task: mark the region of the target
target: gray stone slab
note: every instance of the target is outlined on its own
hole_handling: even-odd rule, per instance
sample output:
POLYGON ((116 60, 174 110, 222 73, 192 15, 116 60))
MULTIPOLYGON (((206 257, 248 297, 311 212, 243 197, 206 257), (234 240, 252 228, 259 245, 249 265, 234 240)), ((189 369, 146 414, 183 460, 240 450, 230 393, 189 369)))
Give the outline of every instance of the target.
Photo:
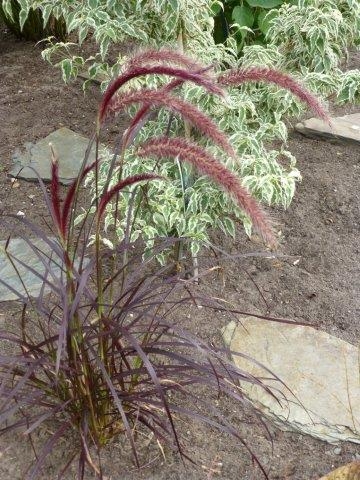
POLYGON ((318 480, 360 480, 360 461, 355 461, 340 467, 335 470, 331 471, 329 474, 322 477, 318 480))
MULTIPOLYGON (((46 268, 37 255, 31 248, 26 241, 20 238, 12 238, 8 246, 8 252, 15 257, 13 265, 6 254, 4 250, 6 243, 5 241, 0 241, 0 280, 7 283, 11 287, 26 297, 27 295, 24 285, 31 297, 35 297, 39 296, 43 283, 42 279, 30 271, 28 267, 32 268, 41 275, 44 275, 46 268), (23 266, 20 262, 24 262, 27 267, 23 266), (21 278, 24 283, 23 285, 18 274, 20 274, 21 278)), ((58 278, 61 272, 61 268, 55 264, 60 264, 60 260, 46 243, 39 239, 32 239, 31 242, 38 250, 38 252, 47 264, 51 264, 52 270, 58 278)), ((0 281, 0 302, 5 301, 17 300, 19 296, 0 281)), ((52 277, 48 276, 49 281, 53 281, 52 277)), ((44 291, 49 292, 48 287, 44 291)))
POLYGON ((233 360, 238 367, 256 376, 265 378, 264 383, 276 389, 275 394, 280 403, 258 386, 244 382, 242 386, 251 399, 267 417, 271 418, 281 429, 302 432, 331 443, 342 441, 360 442, 360 386, 359 353, 358 348, 325 332, 309 327, 284 324, 262 320, 252 317, 245 317, 238 326, 233 321, 224 329, 223 334, 225 340, 232 350, 246 355, 258 361, 283 381, 285 385, 272 378, 258 365, 243 357, 234 355, 233 360))
POLYGON ((341 117, 332 117, 329 124, 317 118, 311 118, 299 123, 295 126, 295 130, 307 136, 314 138, 322 138, 345 142, 358 143, 360 142, 360 113, 356 113, 354 114, 348 115, 341 117))
MULTIPOLYGON (((30 143, 25 144, 26 151, 22 153, 18 151, 13 155, 14 167, 8 174, 12 176, 31 181, 37 180, 37 177, 32 168, 34 168, 45 182, 51 180, 51 152, 49 144, 51 143, 59 160, 59 170, 60 182, 66 185, 72 182, 77 176, 79 172, 89 140, 65 127, 63 127, 53 132, 49 135, 34 144, 30 143)), ((95 145, 93 147, 87 163, 93 162, 95 158, 95 145)))

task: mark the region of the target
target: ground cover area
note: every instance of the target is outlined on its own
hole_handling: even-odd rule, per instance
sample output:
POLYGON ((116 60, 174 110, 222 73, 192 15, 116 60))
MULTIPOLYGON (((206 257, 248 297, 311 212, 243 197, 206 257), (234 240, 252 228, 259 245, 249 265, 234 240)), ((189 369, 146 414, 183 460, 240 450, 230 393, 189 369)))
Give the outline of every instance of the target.
MULTIPOLYGON (((204 281, 202 287, 236 304, 245 311, 272 315, 308 323, 357 346, 360 338, 359 253, 360 210, 359 185, 360 175, 359 144, 334 144, 327 141, 309 139, 292 132, 287 146, 297 158, 304 179, 288 212, 273 208, 271 213, 283 238, 278 253, 286 256, 277 258, 240 258, 236 261, 221 260, 221 272, 204 281)), ((14 182, 7 176, 12 167, 11 155, 26 142, 35 142, 63 125, 87 137, 92 131, 100 94, 94 85, 84 96, 79 81, 65 87, 57 71, 42 61, 39 47, 16 40, 0 26, 0 213, 22 213, 45 226, 47 217, 39 186, 21 180, 14 182)), ((138 471, 132 466, 129 447, 120 440, 104 451, 104 474, 113 480, 168 479, 230 479, 253 480, 261 478, 260 471, 253 466, 245 450, 234 440, 213 430, 181 419, 179 425, 182 435, 188 439, 189 453, 200 466, 184 465, 178 457, 165 449, 164 458, 156 446, 144 437, 141 449, 148 465, 138 471)), ((350 443, 331 445, 304 435, 280 431, 269 423, 273 444, 254 415, 229 402, 219 399, 220 406, 261 461, 272 480, 315 480, 335 467, 360 458, 360 446, 350 443)), ((21 479, 33 457, 31 446, 23 436, 13 434, 0 437, 0 479, 21 479)), ((210 342, 222 342, 221 330, 229 320, 224 315, 190 309, 182 314, 184 325, 210 342)), ((239 226, 236 243, 213 233, 213 243, 234 254, 261 250, 261 244, 249 242, 239 226)), ((71 438, 60 444, 44 469, 42 479, 55 479, 57 467, 71 447, 71 438)), ((21 308, 17 303, 0 303, 0 324, 7 326, 17 321, 21 308)), ((0 224, 0 240, 22 233, 20 226, 14 227, 5 219, 0 224)), ((34 434, 34 443, 39 446, 46 437, 46 430, 52 428, 51 423, 34 434)), ((351 107, 342 110, 333 108, 332 114, 350 113, 351 107)), ((200 265, 209 265, 209 258, 200 258, 200 265)), ((105 134, 105 141, 111 142, 113 131, 105 134)), ((75 478, 75 468, 65 478, 75 478)), ((360 66, 355 56, 353 67, 360 66)), ((90 472, 86 478, 93 478, 90 472)))

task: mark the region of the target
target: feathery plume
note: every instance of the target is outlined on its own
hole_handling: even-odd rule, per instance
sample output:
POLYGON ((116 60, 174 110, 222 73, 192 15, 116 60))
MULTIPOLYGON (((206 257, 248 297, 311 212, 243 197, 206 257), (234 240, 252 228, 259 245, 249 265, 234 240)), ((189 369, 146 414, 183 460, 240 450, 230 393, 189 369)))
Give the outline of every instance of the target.
POLYGON ((50 143, 51 155, 51 184, 50 188, 51 194, 51 204, 53 212, 54 219, 56 223, 58 229, 62 234, 61 227, 61 220, 60 203, 59 186, 60 188, 59 181, 59 171, 58 160, 53 147, 50 143))
POLYGON ((119 88, 132 79, 141 76, 149 74, 168 75, 176 77, 184 81, 190 81, 205 88, 209 92, 216 95, 223 96, 224 93, 221 87, 213 80, 208 77, 198 73, 194 73, 180 68, 176 68, 163 65, 157 65, 155 66, 142 66, 130 69, 121 74, 116 80, 111 83, 103 95, 103 99, 100 105, 99 114, 99 122, 101 123, 105 116, 110 101, 119 88))
POLYGON ((179 113, 199 130, 211 139, 225 151, 229 155, 235 158, 236 154, 233 148, 229 142, 226 135, 219 129, 215 122, 208 116, 191 103, 174 96, 163 90, 157 90, 143 89, 130 92, 120 97, 118 96, 111 101, 108 107, 109 111, 116 112, 134 103, 142 103, 146 105, 153 105, 165 107, 179 113))
POLYGON ((176 50, 164 49, 157 50, 153 49, 148 49, 138 53, 134 56, 130 58, 126 65, 128 69, 131 69, 142 66, 157 63, 165 63, 174 64, 182 67, 186 69, 194 71, 200 70, 204 67, 194 60, 176 50))
POLYGON ((263 81, 275 84, 280 87, 288 90, 304 102, 321 118, 325 121, 329 123, 329 115, 317 98, 293 78, 286 74, 269 68, 253 67, 254 68, 242 69, 233 69, 221 74, 218 78, 219 84, 223 86, 235 86, 243 83, 252 81, 254 82, 263 81))
POLYGON ((65 238, 67 230, 67 224, 69 216, 70 211, 74 200, 75 194, 79 184, 83 181, 86 176, 95 166, 97 163, 96 161, 85 167, 79 179, 75 179, 70 186, 64 202, 62 211, 61 220, 61 229, 65 238))
MULTIPOLYGON (((124 136, 124 146, 128 145, 133 141, 136 136, 138 132, 142 127, 148 118, 150 114, 151 104, 146 104, 140 108, 131 121, 129 126, 124 136)), ((168 93, 184 83, 184 81, 180 79, 174 79, 159 90, 168 93)), ((210 70, 212 66, 202 68, 195 73, 203 74, 210 70)))
POLYGON ((144 173, 140 174, 125 178, 125 179, 119 182, 113 187, 102 195, 100 199, 97 213, 99 220, 102 215, 104 211, 106 206, 112 198, 116 194, 126 187, 145 180, 150 180, 164 178, 158 175, 150 173, 144 173))
POLYGON ((276 244, 275 236, 270 222, 258 203, 242 185, 236 175, 218 161, 208 152, 196 144, 182 138, 159 137, 150 140, 139 146, 137 152, 139 156, 154 156, 160 158, 174 157, 191 164, 201 173, 207 175, 222 187, 226 191, 234 197, 238 204, 251 219, 254 227, 264 240, 272 246, 276 244))

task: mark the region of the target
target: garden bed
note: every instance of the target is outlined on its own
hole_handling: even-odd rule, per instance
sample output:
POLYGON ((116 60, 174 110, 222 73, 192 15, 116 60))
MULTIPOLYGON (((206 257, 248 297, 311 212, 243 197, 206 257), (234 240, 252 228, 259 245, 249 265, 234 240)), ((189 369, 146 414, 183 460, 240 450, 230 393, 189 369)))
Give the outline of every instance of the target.
MULTIPOLYGON (((356 345, 360 339, 359 253, 360 213, 359 182, 360 178, 359 145, 336 144, 308 139, 294 133, 290 135, 288 148, 297 158, 303 181, 289 210, 273 209, 271 214, 283 239, 278 253, 287 256, 274 259, 258 258, 221 261, 221 273, 206 280, 202 286, 208 291, 238 305, 239 309, 306 322, 356 345)), ((36 184, 22 181, 12 182, 7 174, 12 168, 11 154, 27 142, 35 142, 63 125, 88 137, 92 131, 100 95, 95 85, 84 95, 79 81, 67 86, 63 84, 58 71, 42 61, 39 48, 30 43, 17 41, 0 26, 0 123, 0 213, 24 212, 27 217, 45 226, 47 216, 40 189, 36 184)), ((148 439, 144 439, 143 453, 150 463, 141 470, 134 469, 130 460, 130 450, 120 442, 110 446, 104 453, 104 474, 113 480, 168 479, 229 479, 253 480, 261 478, 260 472, 252 465, 246 452, 236 441, 203 426, 181 420, 179 429, 189 441, 189 453, 200 466, 184 465, 178 457, 165 449, 165 460, 155 445, 148 446, 148 439)), ((294 433, 284 433, 269 425, 274 445, 266 437, 266 432, 251 414, 234 404, 220 400, 220 404, 228 417, 238 428, 273 480, 314 480, 335 467, 348 462, 360 455, 360 447, 352 444, 343 444, 338 447, 294 433)), ((0 479, 21 479, 33 455, 31 447, 24 437, 11 434, 0 438, 1 457, 0 479)), ((221 329, 229 319, 224 316, 191 309, 183 313, 185 326, 206 340, 221 343, 221 329)), ((249 242, 239 225, 236 243, 214 233, 213 242, 228 252, 237 253, 260 251, 263 245, 249 242)), ((56 465, 71 446, 70 439, 68 444, 60 444, 46 466, 42 478, 55 479, 56 465)), ((22 306, 3 302, 0 306, 0 324, 8 325, 17 321, 22 306)), ((20 226, 15 231, 7 220, 0 224, 0 240, 21 234, 20 226)), ((45 428, 34 435, 36 444, 44 438, 45 428)), ((200 266, 209 264, 209 259, 200 258, 200 266)), ((114 132, 107 132, 105 140, 111 141, 114 132)), ((346 110, 333 109, 338 116, 346 110)), ((74 473, 68 473, 67 479, 74 478, 74 473)))

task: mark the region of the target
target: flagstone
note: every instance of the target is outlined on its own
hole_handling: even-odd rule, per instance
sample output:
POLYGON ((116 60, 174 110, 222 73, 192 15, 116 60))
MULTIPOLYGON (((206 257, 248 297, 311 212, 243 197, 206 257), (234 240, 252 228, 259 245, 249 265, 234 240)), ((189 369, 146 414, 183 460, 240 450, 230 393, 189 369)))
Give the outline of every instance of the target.
POLYGON ((360 113, 356 113, 340 117, 332 117, 329 124, 317 118, 312 118, 296 124, 295 129, 306 136, 313 137, 318 137, 326 139, 339 140, 347 142, 360 142, 360 113))
MULTIPOLYGON (((44 181, 50 181, 51 177, 51 156, 50 143, 58 157, 60 182, 66 185, 72 182, 78 175, 90 140, 80 135, 65 127, 62 127, 34 144, 30 143, 24 144, 25 152, 16 152, 13 156, 13 160, 15 164, 9 174, 11 176, 31 181, 37 180, 37 178, 34 168, 44 181)), ((95 144, 90 153, 88 160, 88 164, 94 161, 95 157, 95 144)))
MULTIPOLYGON (((44 263, 51 266, 52 273, 58 278, 61 272, 59 257, 54 253, 53 249, 42 240, 38 239, 31 239, 31 243, 35 247, 37 254, 33 250, 25 240, 21 238, 12 238, 9 243, 7 250, 12 257, 14 265, 12 264, 4 250, 6 245, 6 241, 0 241, 0 302, 5 301, 17 300, 20 297, 15 293, 18 292, 27 298, 28 296, 35 297, 39 296, 43 285, 43 280, 35 272, 41 276, 45 275, 46 267, 44 263), (22 266, 21 262, 26 264, 22 266), (30 269, 34 269, 33 273, 30 269)), ((45 292, 49 291, 49 287, 45 287, 45 292)), ((49 280, 53 281, 53 277, 48 276, 49 280)))
POLYGON ((265 378, 264 383, 274 388, 275 398, 270 395, 261 387, 244 382, 242 386, 250 398, 266 416, 272 419, 281 429, 301 432, 331 443, 342 441, 360 442, 360 384, 359 351, 357 347, 327 333, 307 326, 291 325, 261 320, 254 317, 245 317, 237 326, 234 321, 227 325, 223 332, 224 339, 232 351, 240 353, 254 359, 268 369, 284 383, 277 380, 247 358, 233 354, 233 361, 238 367, 255 376, 265 378))

